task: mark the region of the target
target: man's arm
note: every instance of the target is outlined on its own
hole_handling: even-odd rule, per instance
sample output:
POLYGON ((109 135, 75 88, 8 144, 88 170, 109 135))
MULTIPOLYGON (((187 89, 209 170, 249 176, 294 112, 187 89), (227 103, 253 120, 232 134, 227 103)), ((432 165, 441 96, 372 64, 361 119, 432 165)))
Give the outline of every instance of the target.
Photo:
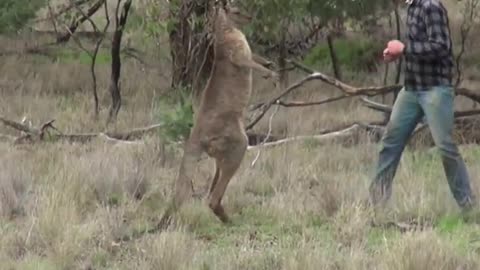
POLYGON ((425 19, 428 41, 418 41, 410 40, 406 43, 405 54, 413 56, 422 59, 429 60, 448 56, 451 46, 447 15, 439 3, 430 3, 425 9, 424 19, 425 19))

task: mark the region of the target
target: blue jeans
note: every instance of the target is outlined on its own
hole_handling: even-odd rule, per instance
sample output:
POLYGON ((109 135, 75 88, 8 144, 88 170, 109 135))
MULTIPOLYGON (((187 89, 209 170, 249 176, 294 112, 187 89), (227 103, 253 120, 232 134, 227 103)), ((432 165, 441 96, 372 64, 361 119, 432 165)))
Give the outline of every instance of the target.
POLYGON ((403 88, 400 92, 394 105, 390 120, 383 135, 376 174, 369 188, 372 203, 375 205, 381 202, 385 202, 390 198, 392 191, 392 183, 405 146, 418 122, 425 117, 435 143, 440 151, 444 169, 450 189, 459 207, 470 207, 474 198, 471 190, 469 176, 464 162, 456 145, 453 141, 452 134, 454 122, 454 91, 451 87, 439 86, 423 91, 413 92, 403 88))

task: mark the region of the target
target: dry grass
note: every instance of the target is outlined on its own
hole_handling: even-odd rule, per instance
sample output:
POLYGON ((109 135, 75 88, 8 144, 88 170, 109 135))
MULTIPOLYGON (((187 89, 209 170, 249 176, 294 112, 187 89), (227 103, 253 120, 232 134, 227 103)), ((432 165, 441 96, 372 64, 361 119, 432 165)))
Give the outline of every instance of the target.
MULTIPOLYGON (((117 243, 117 238, 150 228, 162 213, 177 172, 181 149, 175 146, 167 147, 158 135, 146 138, 142 145, 110 145, 100 140, 85 144, 46 143, 20 146, 0 143, 0 269, 83 269, 303 269, 379 269, 383 270, 424 269, 467 270, 480 268, 480 237, 478 225, 463 222, 457 217, 458 209, 448 189, 439 158, 435 151, 406 151, 395 181, 393 198, 383 216, 385 220, 407 221, 413 219, 426 221, 431 226, 423 231, 401 233, 394 229, 371 227, 372 213, 363 205, 376 161, 378 145, 368 143, 348 148, 337 145, 321 145, 307 141, 264 150, 254 168, 249 165, 258 152, 249 152, 227 191, 224 203, 233 220, 233 226, 223 226, 201 201, 187 205, 180 213, 178 224, 168 231, 144 236, 126 243, 117 243)), ((101 130, 103 123, 93 123, 88 66, 76 63, 52 63, 41 58, 21 57, 2 58, 0 69, 0 114, 19 121, 25 114, 36 124, 54 118, 59 129, 69 132, 101 130)), ((122 89, 125 103, 119 116, 118 129, 132 128, 158 122, 159 98, 168 87, 168 73, 160 70, 142 70, 137 62, 128 61, 123 67, 122 89)), ((274 132, 285 134, 312 134, 322 129, 357 120, 378 119, 379 115, 363 108, 354 100, 346 100, 337 104, 315 108, 281 109, 274 120, 274 132)), ((480 195, 479 163, 480 150, 479 146, 463 146, 461 150, 467 162, 475 190, 480 195)), ((331 88, 312 83, 291 98, 295 100, 315 100, 338 94, 331 88)), ((208 186, 213 166, 211 160, 204 160, 199 167, 194 188, 202 190, 208 186)), ((107 92, 108 66, 98 67, 103 118, 109 101, 107 92)), ((263 100, 275 93, 266 90, 271 86, 257 78, 255 82, 255 100, 263 100)), ((356 85, 378 83, 380 75, 356 79, 356 85)), ((2 126, 0 133, 19 135, 2 126)), ((269 123, 262 121, 257 129, 266 130, 269 123)), ((459 99, 458 108, 464 108, 470 104, 459 99)))

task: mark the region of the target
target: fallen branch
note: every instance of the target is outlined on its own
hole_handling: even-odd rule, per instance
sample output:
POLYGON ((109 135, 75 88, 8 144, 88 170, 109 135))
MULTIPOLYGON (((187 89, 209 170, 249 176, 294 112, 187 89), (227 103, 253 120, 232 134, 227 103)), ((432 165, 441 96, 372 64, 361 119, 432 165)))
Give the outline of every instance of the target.
POLYGON ((58 141, 77 142, 84 143, 96 138, 101 138, 111 142, 132 143, 140 143, 133 140, 163 127, 163 124, 157 124, 145 127, 133 129, 125 132, 111 132, 89 133, 67 134, 63 133, 53 126, 54 120, 51 120, 41 125, 40 128, 33 128, 18 122, 10 120, 0 116, 0 122, 7 126, 26 134, 17 138, 4 135, 1 139, 12 140, 16 143, 22 143, 26 141, 58 141), (52 135, 47 132, 52 129, 58 132, 52 135))
POLYGON ((365 106, 369 108, 383 113, 390 114, 392 110, 392 107, 388 105, 376 102, 364 97, 362 97, 361 100, 363 102, 365 106))
POLYGON ((475 92, 472 90, 465 88, 458 88, 455 90, 455 94, 458 95, 460 95, 468 98, 478 103, 480 103, 480 93, 475 92))
MULTIPOLYGON (((341 95, 336 97, 327 98, 323 100, 310 102, 298 101, 294 101, 288 102, 279 100, 279 101, 271 105, 276 105, 286 107, 303 107, 307 106, 320 105, 333 102, 351 97, 353 96, 345 95, 341 95)), ((266 104, 264 103, 259 103, 255 105, 253 105, 250 109, 250 111, 254 111, 260 108, 266 104)))
POLYGON ((306 135, 291 137, 280 139, 275 140, 268 142, 256 145, 249 145, 248 148, 250 150, 265 147, 275 146, 291 142, 311 139, 320 142, 328 140, 329 141, 335 139, 344 139, 352 136, 359 133, 355 133, 362 130, 369 132, 383 132, 383 122, 378 122, 364 123, 356 122, 338 127, 321 131, 316 135, 306 135))
POLYGON ((357 124, 355 124, 343 130, 333 132, 325 134, 314 135, 310 136, 301 136, 291 137, 283 139, 273 142, 266 143, 254 146, 248 146, 248 150, 249 150, 267 147, 276 146, 290 142, 304 140, 313 140, 322 142, 323 141, 329 141, 333 139, 343 138, 347 136, 351 136, 354 131, 358 130, 361 126, 357 124))

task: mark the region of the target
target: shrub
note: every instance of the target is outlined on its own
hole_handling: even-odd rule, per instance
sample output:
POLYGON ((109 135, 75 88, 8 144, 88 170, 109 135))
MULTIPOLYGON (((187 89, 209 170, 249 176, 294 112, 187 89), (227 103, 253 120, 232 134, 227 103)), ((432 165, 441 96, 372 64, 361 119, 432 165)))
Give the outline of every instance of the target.
POLYGON ((0 0, 0 33, 9 33, 14 32, 20 29, 26 25, 29 21, 29 20, 34 18, 37 10, 43 6, 46 0, 0 0))
MULTIPOLYGON (((354 41, 345 38, 343 39, 336 39, 334 42, 334 46, 337 56, 339 64, 342 68, 352 71, 366 70, 370 70, 375 63, 377 57, 383 49, 383 44, 377 42, 373 40, 365 39, 358 39, 354 41)), ((305 57, 304 62, 306 65, 313 66, 327 66, 331 65, 331 60, 330 53, 327 43, 318 45, 312 49, 310 53, 305 57)))
POLYGON ((179 94, 173 98, 168 98, 160 102, 159 107, 160 109, 159 114, 160 122, 164 125, 160 132, 162 137, 168 141, 173 142, 184 140, 189 136, 191 127, 193 126, 193 113, 192 102, 187 90, 183 89, 180 89, 172 91, 179 94))

